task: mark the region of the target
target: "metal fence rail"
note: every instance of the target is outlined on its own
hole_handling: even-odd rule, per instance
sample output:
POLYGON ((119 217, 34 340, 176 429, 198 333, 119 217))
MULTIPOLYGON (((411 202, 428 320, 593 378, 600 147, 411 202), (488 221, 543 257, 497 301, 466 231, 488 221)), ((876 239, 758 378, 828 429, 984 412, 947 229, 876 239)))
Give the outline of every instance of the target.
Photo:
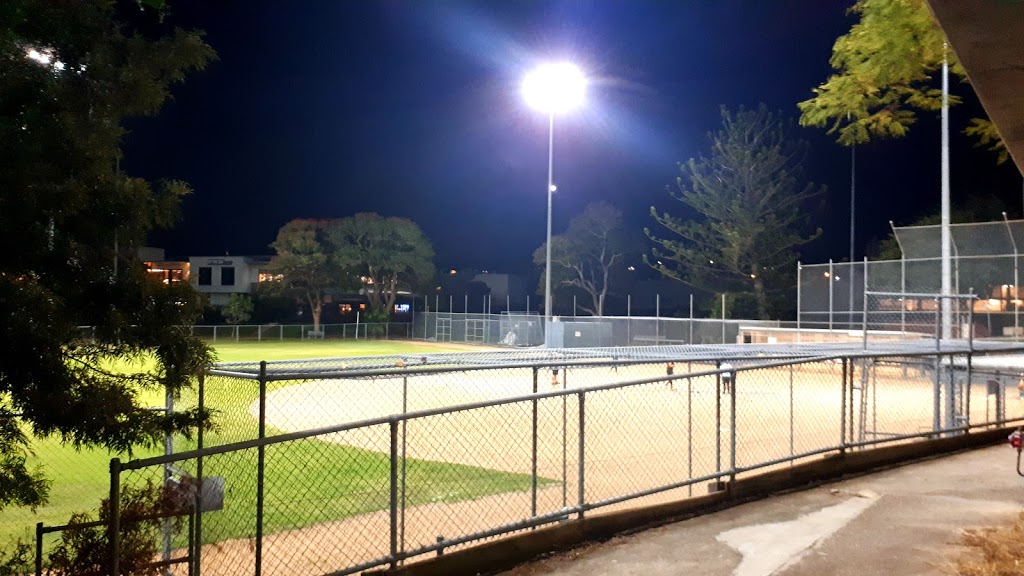
MULTIPOLYGON (((341 324, 321 324, 317 331, 312 324, 216 325, 197 325, 189 326, 189 333, 212 342, 251 341, 315 340, 322 339, 409 339, 413 337, 412 322, 396 322, 376 323, 356 322, 341 324)), ((90 339, 94 337, 94 328, 90 326, 80 326, 77 331, 82 339, 90 339)))
MULTIPOLYGON (((206 378, 195 403, 223 409, 220 427, 177 454, 111 464, 112 495, 161 479, 168 464, 196 486, 195 543, 188 568, 195 574, 350 574, 464 546, 477 541, 605 509, 667 501, 699 494, 707 481, 722 481, 827 453, 952 434, 1024 420, 1021 402, 1008 402, 1006 389, 1015 389, 1024 367, 1010 346, 987 344, 980 350, 961 343, 943 350, 842 350, 812 357, 774 359, 749 355, 739 359, 722 354, 600 361, 589 356, 497 365, 434 365, 354 373, 286 371, 296 364, 260 365, 255 380, 240 371, 206 378)), ((186 534, 172 534, 176 548, 186 547, 186 534)), ((121 557, 116 545, 111 551, 112 564, 121 557)), ((120 527, 112 519, 113 543, 120 527)))

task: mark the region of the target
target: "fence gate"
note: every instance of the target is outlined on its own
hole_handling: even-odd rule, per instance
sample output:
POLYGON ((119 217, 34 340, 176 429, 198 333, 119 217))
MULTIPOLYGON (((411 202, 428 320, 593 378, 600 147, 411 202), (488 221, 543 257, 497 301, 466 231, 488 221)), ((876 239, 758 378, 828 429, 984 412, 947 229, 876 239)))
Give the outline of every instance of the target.
POLYGON ((477 319, 467 319, 466 324, 466 333, 465 338, 466 342, 485 342, 487 324, 487 320, 477 319))
POLYGON ((439 317, 436 321, 435 332, 435 340, 441 342, 450 342, 452 333, 451 322, 451 318, 443 318, 439 317))

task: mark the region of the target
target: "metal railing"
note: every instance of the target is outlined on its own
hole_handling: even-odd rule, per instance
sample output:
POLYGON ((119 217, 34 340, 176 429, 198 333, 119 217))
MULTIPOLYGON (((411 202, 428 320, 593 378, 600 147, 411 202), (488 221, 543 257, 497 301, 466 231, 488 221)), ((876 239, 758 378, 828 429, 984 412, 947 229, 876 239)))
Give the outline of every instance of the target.
MULTIPOLYGON (((502 366, 397 367, 375 371, 324 371, 320 376, 259 366, 256 395, 247 405, 257 421, 225 444, 200 436, 194 449, 167 456, 111 463, 111 503, 121 490, 160 478, 165 464, 193 475, 198 487, 211 475, 224 480, 224 509, 196 514, 192 573, 225 574, 350 574, 378 566, 395 566, 407 560, 604 509, 674 500, 694 495, 694 486, 729 481, 746 474, 830 453, 970 432, 974 429, 1024 421, 1024 406, 1007 406, 1006 388, 1014 389, 1021 372, 1008 359, 1004 368, 975 373, 973 363, 981 357, 996 366, 1012 348, 962 346, 925 352, 918 349, 852 352, 785 360, 667 356, 657 361, 595 358, 502 366)), ((227 402, 227 389, 247 385, 236 371, 209 375, 196 400, 201 407, 227 402)), ((111 564, 119 562, 117 507, 111 515, 111 564)), ((224 422, 240 423, 244 418, 236 413, 224 422)))
MULTIPOLYGON (((340 324, 322 324, 315 330, 313 324, 215 325, 199 325, 189 326, 189 333, 204 339, 213 342, 232 341, 257 341, 327 339, 409 339, 413 337, 412 322, 396 322, 376 323, 356 322, 340 324)), ((81 337, 85 339, 93 338, 94 327, 83 326, 78 329, 81 337)))

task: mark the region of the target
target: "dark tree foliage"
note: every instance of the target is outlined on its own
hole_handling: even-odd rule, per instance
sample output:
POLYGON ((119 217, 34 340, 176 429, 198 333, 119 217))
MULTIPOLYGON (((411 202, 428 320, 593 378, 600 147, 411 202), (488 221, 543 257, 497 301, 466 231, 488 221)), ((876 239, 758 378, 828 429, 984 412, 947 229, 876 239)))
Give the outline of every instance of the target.
MULTIPOLYGON (((623 261, 630 249, 629 242, 622 227, 622 215, 619 210, 604 202, 597 202, 587 206, 582 213, 573 219, 565 233, 553 237, 551 243, 552 265, 552 284, 556 287, 567 287, 582 291, 584 295, 583 302, 576 304, 582 312, 595 316, 603 316, 606 300, 614 284, 622 279, 623 261)), ((543 244, 533 254, 534 263, 541 267, 540 290, 541 295, 545 284, 546 252, 547 245, 543 244)))
POLYGON ((664 275, 710 292, 749 292, 755 296, 759 318, 768 318, 771 294, 789 290, 797 256, 795 248, 816 238, 822 230, 805 234, 809 214, 805 209, 808 201, 825 190, 804 181, 801 164, 804 145, 788 141, 785 121, 762 105, 756 109, 741 109, 734 113, 722 108, 723 127, 710 135, 710 153, 680 165, 682 175, 677 179, 678 193, 669 193, 697 217, 677 216, 651 208, 651 215, 667 234, 661 237, 645 229, 654 246, 648 263, 664 275))
POLYGON ((319 332, 322 311, 331 290, 354 284, 350 282, 346 283, 343 275, 333 259, 333 249, 328 240, 326 231, 331 221, 326 219, 295 219, 285 224, 279 231, 276 240, 270 245, 277 253, 271 263, 270 270, 282 276, 281 285, 285 291, 310 306, 314 331, 319 332))
MULTIPOLYGON (((800 123, 806 126, 825 127, 843 145, 849 146, 877 139, 904 137, 920 114, 941 110, 942 92, 936 85, 944 59, 949 63, 950 74, 967 83, 966 73, 956 58, 925 0, 857 0, 849 11, 856 19, 849 32, 836 40, 830 61, 833 71, 826 82, 813 89, 814 97, 798 104, 801 114, 800 123)), ((1008 151, 991 120, 974 118, 963 132, 977 140, 976 145, 997 153, 997 163, 1002 164, 1008 159, 1008 151)), ((960 104, 960 98, 950 94, 949 105, 960 104)))
POLYGON ((152 184, 118 170, 125 119, 158 113, 173 84, 183 80, 187 72, 203 68, 215 55, 199 33, 165 29, 156 5, 102 0, 5 0, 0 7, 0 239, 5 254, 0 263, 0 413, 20 414, 20 426, 12 417, 0 416, 0 507, 6 504, 36 505, 44 501, 46 485, 40 471, 25 468, 26 432, 40 436, 55 435, 74 446, 97 445, 127 453, 135 446, 155 443, 169 431, 187 432, 206 419, 199 412, 159 413, 139 405, 138 394, 145 389, 168 389, 176 393, 209 365, 211 353, 201 341, 190 336, 188 327, 201 313, 200 300, 188 285, 149 282, 137 254, 149 231, 175 223, 181 198, 190 192, 186 184, 174 181, 152 184), (88 340, 82 337, 78 326, 95 326, 88 340))
POLYGON ((327 233, 333 249, 334 262, 343 270, 348 271, 350 277, 359 279, 363 291, 367 297, 371 310, 383 313, 376 318, 386 318, 393 310, 399 291, 409 291, 430 281, 434 275, 434 251, 431 243, 416 223, 406 218, 385 217, 372 213, 362 213, 332 221, 327 233))

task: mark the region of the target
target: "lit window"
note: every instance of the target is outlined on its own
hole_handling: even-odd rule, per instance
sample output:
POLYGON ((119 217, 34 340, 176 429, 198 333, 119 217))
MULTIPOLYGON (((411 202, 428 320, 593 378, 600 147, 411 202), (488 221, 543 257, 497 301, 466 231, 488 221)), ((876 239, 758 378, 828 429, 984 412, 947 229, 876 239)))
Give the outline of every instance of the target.
POLYGON ((352 310, 352 305, 350 304, 340 304, 339 307, 339 311, 342 313, 350 313, 352 310))

